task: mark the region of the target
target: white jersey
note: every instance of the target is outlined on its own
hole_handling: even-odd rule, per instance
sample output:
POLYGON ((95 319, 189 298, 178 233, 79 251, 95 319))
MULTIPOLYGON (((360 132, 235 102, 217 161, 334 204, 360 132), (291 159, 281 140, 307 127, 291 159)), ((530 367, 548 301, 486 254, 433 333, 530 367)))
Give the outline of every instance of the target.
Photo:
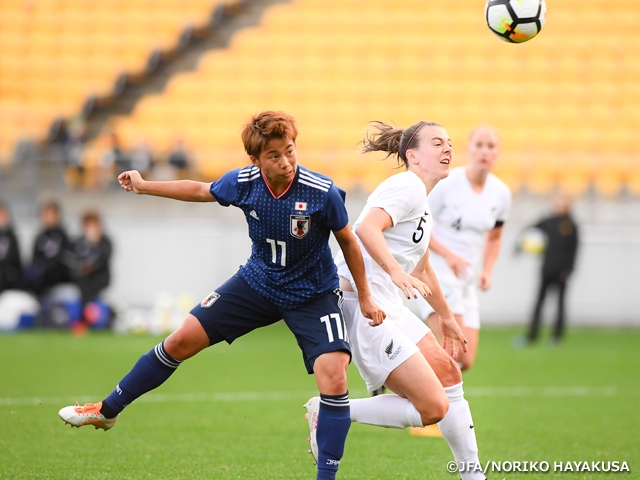
MULTIPOLYGON (((389 250, 405 272, 410 273, 425 253, 429 245, 432 218, 424 184, 416 174, 409 170, 392 176, 382 182, 367 199, 367 203, 353 226, 354 232, 372 208, 381 208, 392 218, 393 226, 383 232, 389 250)), ((403 303, 397 287, 393 283, 390 276, 371 258, 365 248, 360 245, 364 260, 367 277, 375 299, 383 308, 402 307, 403 303)), ((339 275, 350 280, 355 290, 356 288, 341 251, 336 257, 339 275)))
MULTIPOLYGON (((474 276, 478 273, 481 265, 487 233, 497 225, 503 223, 507 220, 511 205, 511 193, 507 185, 490 172, 482 192, 478 193, 474 191, 466 175, 466 167, 458 167, 451 170, 450 175, 438 183, 429 195, 429 203, 431 207, 433 216, 432 236, 445 247, 469 262, 472 267, 474 276)), ((437 255, 432 252, 432 258, 437 255)))

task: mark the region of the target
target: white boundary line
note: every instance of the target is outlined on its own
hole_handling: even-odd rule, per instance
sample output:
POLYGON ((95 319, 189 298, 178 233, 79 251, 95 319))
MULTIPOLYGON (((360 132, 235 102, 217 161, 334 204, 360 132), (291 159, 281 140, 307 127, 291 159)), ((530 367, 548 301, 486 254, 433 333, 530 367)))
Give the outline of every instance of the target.
MULTIPOLYGON (((150 393, 139 398, 135 403, 146 402, 164 403, 171 402, 191 403, 196 402, 230 402, 253 401, 274 401, 300 399, 306 400, 318 393, 313 391, 269 391, 265 392, 246 392, 166 394, 150 393)), ((469 387, 465 389, 466 396, 470 398, 477 397, 563 397, 616 396, 621 394, 617 387, 610 386, 600 387, 573 386, 575 387, 469 387)), ((0 397, 0 406, 23 406, 64 405, 76 402, 81 404, 104 398, 98 395, 92 397, 84 395, 76 397, 0 397)), ((349 392, 352 398, 367 398, 370 394, 364 390, 354 390, 349 392)))

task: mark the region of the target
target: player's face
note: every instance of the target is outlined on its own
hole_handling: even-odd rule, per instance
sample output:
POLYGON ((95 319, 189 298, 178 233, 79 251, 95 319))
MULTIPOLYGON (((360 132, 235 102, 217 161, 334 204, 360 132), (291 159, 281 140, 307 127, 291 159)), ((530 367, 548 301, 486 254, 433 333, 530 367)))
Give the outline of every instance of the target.
POLYGON ((481 171, 490 171, 493 167, 499 155, 499 142, 497 134, 492 127, 478 127, 471 137, 467 149, 471 167, 481 171))
POLYGON ((437 181, 447 177, 451 168, 453 157, 453 150, 451 140, 446 130, 439 126, 431 126, 424 128, 419 132, 420 138, 420 143, 418 149, 411 149, 408 155, 410 163, 414 164, 425 174, 430 178, 437 181))
POLYGON ((271 186, 282 184, 287 185, 291 182, 295 175, 297 166, 297 154, 294 141, 288 138, 274 139, 268 140, 258 158, 251 156, 252 163, 257 167, 261 169, 268 182, 271 186))

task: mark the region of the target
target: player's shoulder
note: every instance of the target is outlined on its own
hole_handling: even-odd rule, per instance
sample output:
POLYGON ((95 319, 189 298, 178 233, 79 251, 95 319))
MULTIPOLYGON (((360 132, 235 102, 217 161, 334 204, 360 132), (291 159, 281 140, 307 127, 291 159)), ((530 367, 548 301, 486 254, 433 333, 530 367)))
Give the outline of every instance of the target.
POLYGON ((299 170, 298 182, 301 184, 311 188, 317 189, 324 192, 328 192, 334 184, 333 180, 329 177, 323 174, 310 170, 302 165, 298 165, 298 172, 299 170))
POLYGON ((426 192, 425 185, 416 174, 410 171, 404 171, 390 176, 382 181, 374 190, 368 198, 367 203, 371 205, 384 206, 397 205, 414 206, 419 209, 423 208, 423 204, 426 200, 426 192))
POLYGON ((409 189, 418 188, 422 188, 424 185, 418 176, 414 173, 408 170, 406 171, 400 172, 390 176, 384 180, 379 184, 379 188, 384 189, 392 189, 401 187, 409 189))
POLYGON ((511 198, 511 191, 507 184, 494 174, 493 173, 489 173, 487 181, 489 182, 490 187, 500 194, 506 197, 511 198))
POLYGON ((250 182, 260 177, 260 169, 252 165, 248 165, 248 166, 241 168, 236 169, 229 171, 226 175, 232 176, 236 177, 238 182, 241 183, 250 182))

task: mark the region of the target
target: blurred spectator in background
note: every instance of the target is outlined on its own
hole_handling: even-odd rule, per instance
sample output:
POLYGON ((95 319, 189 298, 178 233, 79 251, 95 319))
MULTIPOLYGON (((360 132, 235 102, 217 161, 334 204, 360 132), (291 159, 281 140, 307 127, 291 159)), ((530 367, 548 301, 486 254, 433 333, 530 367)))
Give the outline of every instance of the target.
POLYGON ((81 119, 77 119, 69 121, 62 119, 54 123, 49 133, 48 141, 50 142, 52 150, 52 155, 55 159, 61 156, 67 169, 65 174, 67 185, 77 187, 82 185, 84 179, 83 152, 86 128, 84 123, 81 119))
POLYGON ((176 178, 181 179, 187 178, 189 175, 189 171, 191 167, 191 155, 183 138, 176 138, 169 153, 168 162, 170 166, 174 169, 176 178))
POLYGON ((69 242, 66 231, 61 224, 60 206, 52 200, 42 205, 40 211, 41 229, 34 242, 32 257, 32 261, 26 272, 27 287, 39 296, 46 292, 50 288, 58 284, 70 282, 70 274, 68 266, 69 242))
POLYGON ((141 139, 136 144, 135 148, 131 151, 129 164, 131 169, 137 170, 145 175, 149 174, 154 165, 154 160, 151 146, 148 141, 141 139))
POLYGON ((74 283, 79 287, 81 294, 82 311, 83 319, 92 323, 87 317, 87 305, 91 302, 97 300, 100 294, 110 283, 110 264, 112 253, 112 244, 109 238, 104 234, 101 219, 98 213, 89 211, 82 215, 82 224, 83 234, 72 244, 72 275, 74 283))
POLYGON ((8 206, 4 202, 0 200, 0 293, 6 290, 22 288, 22 263, 18 243, 13 228, 11 216, 8 206))
POLYGON ((571 203, 569 197, 563 192, 559 191, 555 193, 552 200, 553 206, 553 213, 540 221, 532 227, 539 230, 546 236, 538 293, 528 332, 521 344, 533 343, 538 337, 541 319, 542 310, 547 293, 551 287, 558 290, 558 300, 555 325, 551 339, 552 343, 557 343, 562 340, 565 327, 565 294, 567 285, 574 267, 579 240, 578 228, 570 212, 571 203))
POLYGON ((119 139, 115 132, 109 132, 107 135, 107 146, 100 158, 100 173, 98 181, 98 186, 104 189, 111 184, 118 185, 114 180, 121 172, 130 170, 130 160, 125 154, 121 147, 119 139))

